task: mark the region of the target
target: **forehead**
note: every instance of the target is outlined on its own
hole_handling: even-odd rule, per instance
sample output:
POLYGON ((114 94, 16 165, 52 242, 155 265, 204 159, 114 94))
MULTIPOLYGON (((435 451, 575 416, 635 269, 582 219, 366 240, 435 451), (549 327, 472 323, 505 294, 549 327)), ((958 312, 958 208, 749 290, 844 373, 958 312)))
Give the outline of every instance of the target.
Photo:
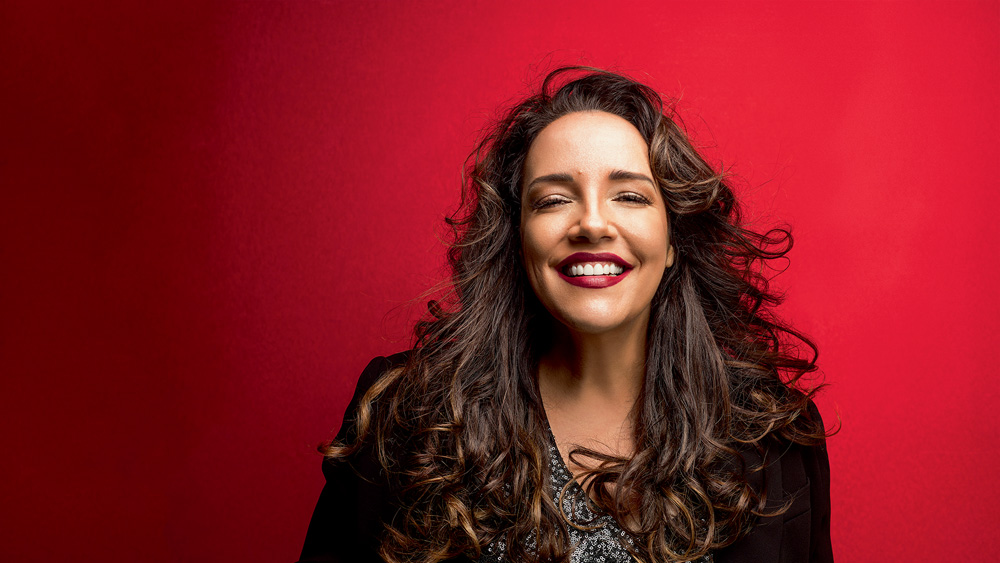
POLYGON ((649 172, 648 148, 640 132, 628 121, 616 115, 598 111, 571 113, 558 118, 542 130, 529 148, 525 163, 525 180, 529 181, 533 175, 561 172, 575 174, 598 173, 604 171, 618 169, 637 172, 649 172))

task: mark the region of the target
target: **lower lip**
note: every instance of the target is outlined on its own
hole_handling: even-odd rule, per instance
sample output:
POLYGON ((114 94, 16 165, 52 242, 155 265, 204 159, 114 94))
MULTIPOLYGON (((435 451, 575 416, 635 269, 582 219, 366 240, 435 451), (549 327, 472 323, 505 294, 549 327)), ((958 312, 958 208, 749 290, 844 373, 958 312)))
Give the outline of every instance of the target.
POLYGON ((564 281, 576 286, 587 288, 604 288, 612 286, 623 280, 631 270, 627 269, 623 273, 616 276, 606 275, 608 276, 579 276, 573 277, 565 275, 562 271, 557 271, 564 281))

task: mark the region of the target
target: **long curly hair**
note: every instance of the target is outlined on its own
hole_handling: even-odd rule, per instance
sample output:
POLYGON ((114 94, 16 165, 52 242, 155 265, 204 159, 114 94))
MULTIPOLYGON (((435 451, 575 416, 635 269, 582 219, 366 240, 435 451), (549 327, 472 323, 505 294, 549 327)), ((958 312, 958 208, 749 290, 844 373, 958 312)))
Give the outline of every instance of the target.
POLYGON ((523 165, 530 146, 541 130, 564 114, 598 110, 622 117, 636 127, 648 145, 650 165, 667 206, 677 262, 665 272, 650 308, 645 381, 633 412, 634 454, 624 459, 582 448, 573 449, 572 458, 590 457, 592 469, 578 479, 600 510, 612 514, 632 538, 633 553, 642 561, 690 561, 745 535, 765 509, 765 495, 748 484, 748 474, 762 467, 748 467, 741 452, 762 448, 771 439, 811 446, 824 438, 822 423, 807 409, 814 389, 803 389, 799 378, 816 369, 816 345, 769 312, 781 299, 768 288, 767 264, 786 255, 793 243, 786 228, 757 233, 746 226, 726 175, 716 171, 699 155, 656 91, 617 73, 571 66, 550 72, 537 93, 511 107, 486 133, 469 158, 461 208, 448 222, 455 238, 448 253, 452 274, 448 296, 428 304, 430 315, 416 325, 416 344, 404 365, 388 371, 363 397, 349 440, 325 447, 326 456, 342 461, 371 444, 399 496, 401 508, 382 538, 380 555, 390 562, 435 562, 462 555, 478 557, 491 542, 504 539, 509 561, 566 562, 571 548, 566 519, 547 491, 549 437, 535 372, 553 320, 534 295, 524 272, 519 231, 523 165))

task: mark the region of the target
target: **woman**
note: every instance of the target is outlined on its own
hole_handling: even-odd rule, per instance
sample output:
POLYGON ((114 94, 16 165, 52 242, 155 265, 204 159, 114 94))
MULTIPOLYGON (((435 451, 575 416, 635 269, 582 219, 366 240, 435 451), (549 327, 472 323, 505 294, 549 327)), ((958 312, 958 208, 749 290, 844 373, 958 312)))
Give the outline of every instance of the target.
POLYGON ((610 72, 570 67, 550 73, 538 94, 509 109, 471 156, 463 214, 450 221, 456 236, 449 254, 454 290, 446 303, 430 302, 431 317, 417 325, 417 345, 409 353, 374 360, 362 375, 337 438, 324 449, 326 484, 310 525, 302 561, 833 561, 829 538, 829 477, 822 422, 807 392, 795 387, 800 375, 815 369, 815 346, 768 312, 779 300, 768 291, 762 265, 787 253, 792 241, 786 230, 759 234, 745 228, 728 182, 700 157, 649 87, 610 72))

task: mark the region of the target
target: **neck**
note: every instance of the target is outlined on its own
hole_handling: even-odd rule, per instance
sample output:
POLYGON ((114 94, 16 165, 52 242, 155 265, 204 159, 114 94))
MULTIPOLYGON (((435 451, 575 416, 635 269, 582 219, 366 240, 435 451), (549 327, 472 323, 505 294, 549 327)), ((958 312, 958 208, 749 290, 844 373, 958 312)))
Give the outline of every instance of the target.
POLYGON ((558 331, 553 345, 541 360, 539 368, 539 384, 545 401, 562 401, 604 402, 630 410, 642 389, 645 371, 647 322, 633 323, 619 330, 596 334, 586 334, 565 329, 558 331))

